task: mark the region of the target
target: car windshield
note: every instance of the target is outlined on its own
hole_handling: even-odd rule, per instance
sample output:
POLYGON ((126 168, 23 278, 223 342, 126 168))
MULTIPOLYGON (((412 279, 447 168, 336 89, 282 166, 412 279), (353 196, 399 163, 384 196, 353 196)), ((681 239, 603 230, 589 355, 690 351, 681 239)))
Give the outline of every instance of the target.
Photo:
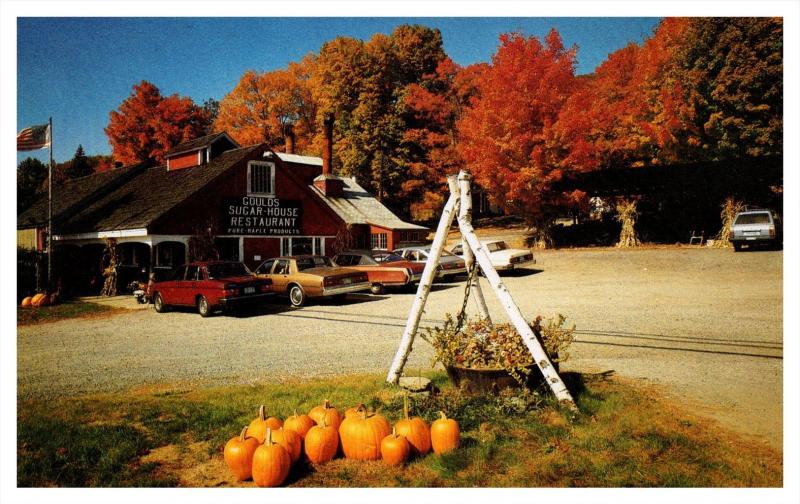
POLYGON ((373 255, 373 258, 378 262, 391 262, 404 261, 405 259, 399 255, 392 253, 387 254, 381 254, 373 255))
POLYGON ((507 248, 506 244, 502 241, 497 241, 499 242, 494 242, 487 244, 487 248, 490 252, 494 252, 502 250, 506 250, 507 248))
POLYGON ((229 263, 218 263, 209 265, 207 269, 208 273, 209 279, 219 279, 232 277, 247 276, 252 274, 248 268, 243 263, 235 262, 231 262, 229 263))
POLYGON ((378 264, 377 262, 372 256, 368 255, 360 255, 359 258, 358 265, 369 265, 373 266, 378 264))
MULTIPOLYGON (((428 248, 418 249, 426 257, 430 255, 431 249, 429 246, 428 248)), ((447 250, 443 248, 441 252, 441 256, 454 256, 456 255, 447 250)))
POLYGON ((770 224, 770 219, 769 214, 765 212, 761 212, 757 213, 753 213, 739 214, 734 224, 737 225, 762 224, 770 224))
POLYGON ((298 271, 301 271, 318 267, 332 267, 333 265, 332 261, 329 258, 321 256, 314 256, 310 257, 304 257, 296 259, 296 262, 298 271))

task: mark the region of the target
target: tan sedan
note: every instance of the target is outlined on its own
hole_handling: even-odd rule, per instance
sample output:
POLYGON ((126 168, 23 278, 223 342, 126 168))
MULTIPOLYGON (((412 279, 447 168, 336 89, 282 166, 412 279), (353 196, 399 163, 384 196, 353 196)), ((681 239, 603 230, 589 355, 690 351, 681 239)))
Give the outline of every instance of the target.
POLYGON ((288 295, 291 305, 297 307, 303 306, 309 298, 335 296, 343 296, 348 293, 365 291, 369 290, 371 285, 365 272, 336 266, 329 258, 322 256, 305 255, 301 256, 279 257, 267 260, 258 267, 255 272, 258 277, 271 279, 272 283, 271 287, 273 292, 283 295, 288 295))

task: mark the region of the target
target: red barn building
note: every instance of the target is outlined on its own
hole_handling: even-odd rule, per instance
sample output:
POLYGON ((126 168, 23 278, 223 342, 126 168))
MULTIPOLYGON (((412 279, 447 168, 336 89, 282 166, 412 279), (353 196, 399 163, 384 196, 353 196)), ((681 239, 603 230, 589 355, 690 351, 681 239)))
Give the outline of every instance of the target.
MULTIPOLYGON (((69 181, 53 190, 55 277, 60 279, 62 287, 80 292, 98 291, 102 285, 103 250, 106 238, 116 238, 118 245, 120 287, 133 279, 146 280, 151 272, 160 279, 176 266, 194 258, 199 250, 210 250, 221 259, 241 260, 252 269, 269 257, 306 253, 332 255, 344 248, 376 248, 391 249, 426 240, 427 228, 401 220, 352 179, 333 175, 331 169, 331 143, 328 136, 323 159, 275 151, 265 144, 241 148, 226 133, 217 133, 179 145, 166 156, 166 164, 158 166, 130 166, 69 181)), ((18 216, 18 235, 41 235, 47 224, 47 200, 45 196, 18 216)), ((326 131, 329 136, 333 124, 326 124, 326 131)), ((44 240, 39 239, 37 245, 41 251, 44 240)))

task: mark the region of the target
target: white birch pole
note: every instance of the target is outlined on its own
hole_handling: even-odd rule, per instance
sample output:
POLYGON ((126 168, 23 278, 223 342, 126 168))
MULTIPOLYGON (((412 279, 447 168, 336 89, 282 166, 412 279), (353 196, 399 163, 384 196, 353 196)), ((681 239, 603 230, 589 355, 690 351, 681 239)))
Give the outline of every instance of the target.
POLYGON ((456 175, 452 175, 447 177, 450 190, 450 196, 444 208, 417 291, 398 350, 392 362, 386 381, 390 383, 397 383, 399 379, 412 348, 414 338, 417 332, 427 298, 431 288, 442 251, 456 212, 459 206, 460 196, 456 175))
MULTIPOLYGON (((461 170, 458 176, 460 195, 459 221, 463 220, 468 223, 472 223, 472 205, 471 182, 471 176, 468 172, 461 170)), ((472 278, 472 284, 470 288, 470 294, 473 294, 477 304, 480 317, 485 320, 491 325, 491 318, 481 288, 477 274, 472 278)), ((475 261, 473 251, 462 234, 462 248, 467 271, 471 271, 475 261)))
POLYGON ((489 255, 476 236, 471 223, 459 219, 459 225, 463 236, 471 247, 479 264, 482 268, 483 272, 508 315, 511 321, 534 358, 534 362, 540 369, 548 385, 558 400, 567 403, 572 410, 576 408, 573 398, 555 369, 545 351, 535 336, 507 288, 492 265, 489 255))

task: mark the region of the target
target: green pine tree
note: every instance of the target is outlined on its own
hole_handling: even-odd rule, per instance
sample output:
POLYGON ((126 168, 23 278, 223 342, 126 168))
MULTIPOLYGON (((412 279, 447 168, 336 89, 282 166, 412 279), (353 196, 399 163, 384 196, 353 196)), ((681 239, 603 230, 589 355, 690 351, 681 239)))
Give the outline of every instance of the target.
POLYGON ((29 157, 19 163, 17 170, 17 209, 18 213, 29 207, 39 196, 44 191, 43 186, 48 174, 46 165, 37 159, 29 157))
POLYGON ((90 162, 83 149, 82 145, 79 145, 73 157, 65 171, 68 178, 72 179, 90 175, 95 172, 90 162))

